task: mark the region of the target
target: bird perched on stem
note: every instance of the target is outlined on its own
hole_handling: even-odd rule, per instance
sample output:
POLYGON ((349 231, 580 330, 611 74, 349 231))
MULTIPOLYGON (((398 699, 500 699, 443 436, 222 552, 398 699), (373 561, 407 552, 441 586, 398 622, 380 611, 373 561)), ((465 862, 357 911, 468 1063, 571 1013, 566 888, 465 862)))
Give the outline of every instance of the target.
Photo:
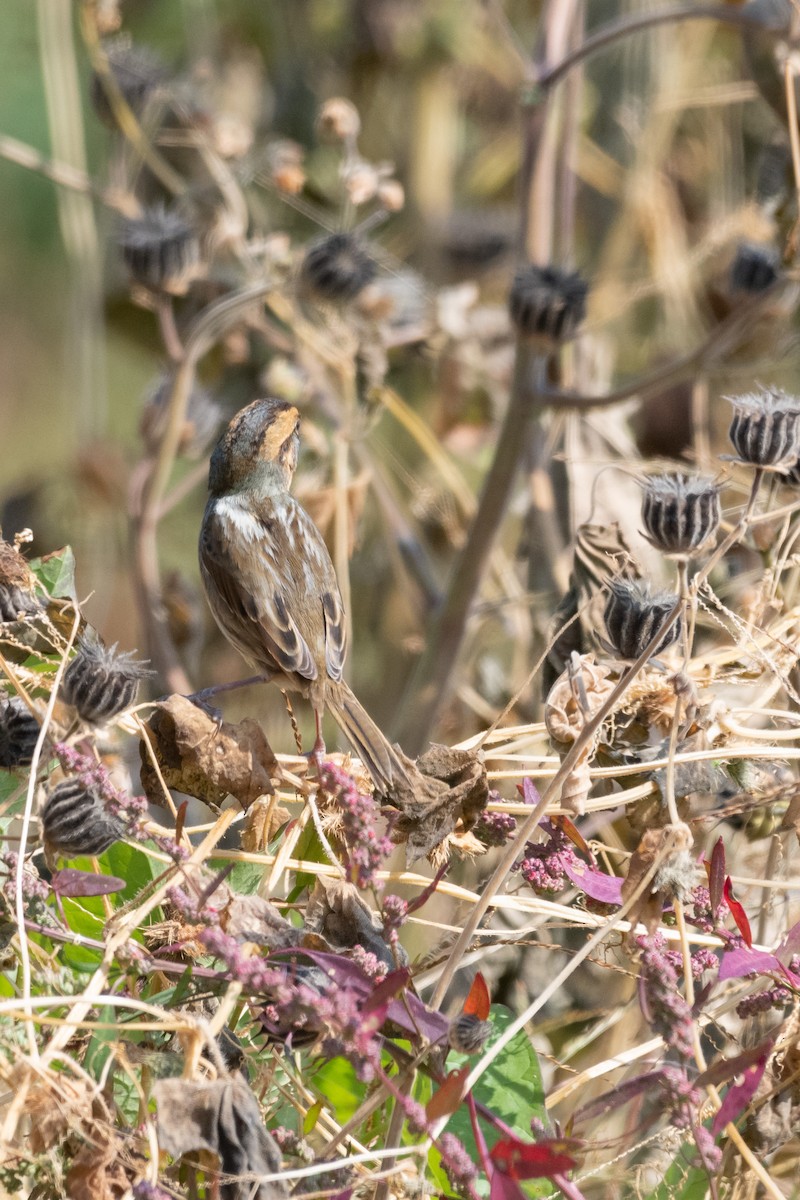
POLYGON ((314 752, 317 756, 324 751, 320 721, 327 708, 361 757, 381 794, 389 795, 398 784, 409 785, 408 771, 398 754, 366 712, 342 676, 346 652, 346 625, 339 588, 330 556, 320 532, 289 491, 298 458, 300 421, 297 408, 269 397, 251 403, 233 418, 211 456, 208 499, 199 540, 200 571, 211 610, 223 633, 244 658, 284 690, 299 691, 310 700, 315 713, 317 736, 314 752))

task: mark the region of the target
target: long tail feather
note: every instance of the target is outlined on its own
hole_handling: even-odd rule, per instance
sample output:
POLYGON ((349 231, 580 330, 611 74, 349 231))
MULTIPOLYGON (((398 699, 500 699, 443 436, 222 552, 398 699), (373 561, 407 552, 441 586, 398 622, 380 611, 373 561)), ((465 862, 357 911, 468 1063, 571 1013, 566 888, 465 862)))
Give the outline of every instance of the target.
POLYGON ((328 687, 326 698, 327 707, 368 770, 378 790, 384 795, 390 795, 397 786, 412 786, 408 772, 401 758, 363 707, 347 684, 340 682, 328 687))

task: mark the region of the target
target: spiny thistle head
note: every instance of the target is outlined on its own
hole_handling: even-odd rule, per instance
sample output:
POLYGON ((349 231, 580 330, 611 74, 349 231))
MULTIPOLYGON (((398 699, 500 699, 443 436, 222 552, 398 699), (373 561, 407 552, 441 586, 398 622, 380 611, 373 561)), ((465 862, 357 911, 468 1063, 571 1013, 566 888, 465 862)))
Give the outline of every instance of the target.
POLYGON ((322 298, 334 301, 352 301, 376 276, 376 264, 354 235, 347 233, 336 233, 315 241, 307 249, 302 267, 302 278, 322 298))
MULTIPOLYGON (((147 47, 133 45, 124 39, 105 43, 104 48, 110 73, 124 100, 135 116, 139 117, 153 93, 167 78, 167 70, 160 57, 147 47)), ((102 77, 95 71, 90 82, 90 99, 96 114, 103 123, 113 129, 118 127, 115 113, 102 77)))
POLYGON ((29 766, 32 761, 34 750, 40 731, 39 721, 30 711, 20 697, 14 696, 0 700, 0 767, 7 769, 29 766))
POLYGON ((774 388, 727 398, 735 408, 729 435, 740 461, 753 466, 781 471, 794 465, 800 456, 800 397, 789 394, 780 389, 774 388))
POLYGON ((125 263, 134 281, 151 290, 177 295, 183 295, 199 271, 200 245, 196 232, 180 212, 157 203, 144 211, 140 217, 125 221, 119 236, 119 242, 125 263))
POLYGON ((99 855, 124 834, 125 826, 121 819, 108 813, 97 794, 77 779, 68 779, 59 784, 48 793, 40 815, 42 837, 51 851, 68 858, 84 855, 99 855))
POLYGON ((520 334, 542 340, 550 344, 558 344, 572 337, 585 316, 588 284, 577 272, 568 272, 552 266, 527 265, 516 274, 509 295, 509 309, 512 321, 520 334))
POLYGON ((688 476, 681 473, 670 473, 648 478, 643 489, 642 517, 648 539, 661 551, 669 555, 691 556, 713 537, 719 525, 720 519, 719 487, 712 479, 699 476, 688 476))
POLYGON ((104 724, 135 702, 140 681, 152 674, 145 663, 134 659, 131 653, 119 653, 116 645, 107 648, 97 638, 84 637, 79 644, 78 651, 65 672, 62 685, 62 696, 65 701, 75 707, 80 717, 91 724, 104 724))
MULTIPOLYGON (((664 591, 652 593, 648 584, 642 581, 619 578, 611 581, 604 616, 606 627, 612 646, 623 659, 637 660, 662 626, 678 600, 677 595, 664 591)), ((652 653, 659 654, 678 639, 680 631, 679 619, 665 633, 652 653)))
POLYGON ((779 252, 773 247, 762 244, 744 242, 738 244, 730 275, 731 291, 753 294, 765 291, 777 281, 780 262, 779 252))

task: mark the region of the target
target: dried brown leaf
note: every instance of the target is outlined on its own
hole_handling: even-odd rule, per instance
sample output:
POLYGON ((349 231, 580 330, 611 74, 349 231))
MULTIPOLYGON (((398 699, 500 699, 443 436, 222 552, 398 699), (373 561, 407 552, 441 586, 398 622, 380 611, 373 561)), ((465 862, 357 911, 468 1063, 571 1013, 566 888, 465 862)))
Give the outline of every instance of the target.
POLYGON ((308 903, 305 920, 305 934, 325 940, 326 948, 342 954, 358 946, 373 954, 390 968, 407 964, 407 956, 399 945, 397 960, 382 934, 383 923, 379 915, 366 904, 355 886, 344 880, 318 877, 308 903))
MULTIPOLYGON (((645 832, 630 860, 627 877, 622 884, 621 892, 623 903, 627 902, 639 888, 648 873, 658 861, 662 869, 667 862, 686 852, 692 845, 691 832, 687 826, 680 825, 654 829, 650 829, 645 832)), ((632 929, 641 921, 652 936, 659 924, 665 895, 659 887, 654 874, 631 909, 629 915, 632 929)))
POLYGON ((301 939, 301 932, 285 919, 269 901, 257 895, 241 895, 229 892, 229 899, 220 915, 221 926, 225 932, 241 941, 253 942, 272 951, 289 948, 298 945, 301 939))
MULTIPOLYGON (((426 855, 430 856, 453 834, 462 835, 470 830, 488 802, 489 791, 485 765, 477 752, 453 749, 435 744, 418 760, 412 776, 416 785, 411 789, 395 792, 393 800, 401 812, 390 830, 395 843, 407 842, 408 859, 411 864, 426 855)), ((461 853, 469 853, 468 843, 461 843, 461 853)))
POLYGON ((281 1151, 264 1126, 257 1099, 240 1073, 210 1083, 177 1078, 162 1080, 154 1084, 153 1093, 157 1106, 157 1128, 159 1145, 175 1158, 205 1149, 219 1156, 221 1174, 228 1178, 221 1183, 220 1194, 223 1200, 271 1200, 289 1194, 286 1185, 278 1181, 258 1183, 258 1177, 277 1172, 281 1166, 281 1151))
MULTIPOLYGON (((233 795, 246 810, 258 798, 273 792, 271 777, 277 766, 275 757, 260 726, 248 717, 236 725, 214 720, 206 711, 182 695, 173 695, 158 705, 146 726, 152 748, 167 786, 202 800, 212 807, 218 807, 228 795, 233 795)), ((141 780, 148 798, 156 804, 163 804, 163 792, 146 746, 141 745, 141 780)))
POLYGON ((249 807, 244 829, 242 833, 241 844, 244 851, 256 853, 264 851, 279 829, 290 820, 290 812, 277 802, 274 796, 269 798, 258 799, 249 807))

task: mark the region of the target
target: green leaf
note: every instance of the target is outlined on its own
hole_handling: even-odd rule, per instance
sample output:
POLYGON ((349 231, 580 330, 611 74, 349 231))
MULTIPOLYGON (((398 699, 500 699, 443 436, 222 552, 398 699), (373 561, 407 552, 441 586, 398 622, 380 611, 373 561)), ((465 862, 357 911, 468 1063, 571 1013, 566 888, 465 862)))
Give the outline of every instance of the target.
POLYGON ((28 564, 46 591, 52 598, 67 598, 77 601, 77 595, 75 587, 75 559, 71 547, 67 546, 44 557, 30 560, 28 564))
POLYGON ((355 1071, 349 1061, 342 1057, 336 1057, 322 1064, 315 1072, 311 1082, 314 1089, 333 1113, 338 1124, 342 1125, 349 1121, 363 1101, 366 1089, 364 1084, 357 1079, 355 1071))
MULTIPOLYGON (((531 1140, 531 1117, 547 1121, 544 1092, 538 1060, 526 1032, 522 1029, 509 1043, 478 1080, 473 1092, 476 1101, 482 1103, 523 1139, 531 1140)), ((467 1107, 463 1103, 447 1124, 447 1131, 459 1137, 475 1164, 480 1162, 467 1107)), ((514 1014, 501 1006, 493 1005, 489 1018, 498 1036, 514 1021, 514 1014)), ((548 1181, 538 1181, 531 1186, 525 1185, 525 1194, 534 1197, 552 1195, 554 1188, 548 1181)), ((466 1063, 468 1056, 450 1053, 447 1060, 448 1071, 466 1063)), ((496 1138, 483 1121, 484 1132, 490 1148, 496 1138)), ((488 1191, 488 1187, 482 1179, 477 1187, 479 1191, 488 1191)))
MULTIPOLYGON (((257 864, 244 862, 236 864, 226 880, 227 885, 236 893, 244 895, 250 895, 255 894, 264 877, 264 867, 257 864)), ((211 865, 213 870, 221 870, 228 865, 228 861, 212 860, 211 865)))
POLYGON ((118 895, 124 903, 136 897, 163 869, 161 865, 138 848, 122 841, 117 841, 99 858, 101 866, 108 869, 108 872, 125 880, 127 885, 118 895))
POLYGON ((693 1141, 688 1141, 667 1171, 662 1182, 649 1198, 649 1200, 704 1200, 708 1192, 708 1175, 701 1169, 688 1166, 685 1157, 696 1152, 693 1141))

